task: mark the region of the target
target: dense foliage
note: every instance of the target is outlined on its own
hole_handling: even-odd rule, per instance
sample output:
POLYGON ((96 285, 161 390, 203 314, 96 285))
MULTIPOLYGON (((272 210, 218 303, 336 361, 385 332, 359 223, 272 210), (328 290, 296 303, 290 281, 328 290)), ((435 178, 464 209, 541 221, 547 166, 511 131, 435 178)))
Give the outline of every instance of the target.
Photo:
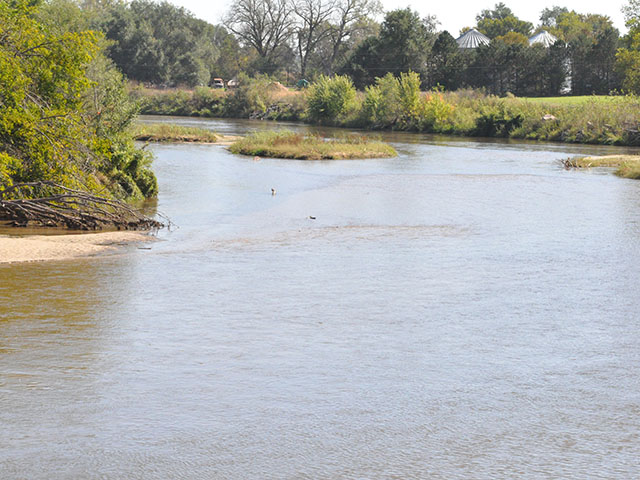
POLYGON ((118 68, 128 79, 148 84, 167 86, 181 85, 186 86, 209 85, 215 77, 231 78, 246 67, 247 59, 244 53, 240 51, 237 40, 224 27, 212 25, 205 21, 196 18, 186 10, 166 2, 155 2, 147 0, 134 0, 130 2, 112 1, 47 0, 39 10, 39 17, 52 24, 52 29, 59 25, 72 31, 94 30, 102 33, 106 39, 105 52, 118 68))
POLYGON ((356 91, 350 78, 345 76, 335 76, 333 77, 321 76, 312 86, 309 91, 308 100, 308 118, 313 121, 324 123, 339 123, 350 109, 356 95, 356 91))
POLYGON ((421 19, 418 13, 408 8, 387 12, 378 36, 370 37, 356 48, 343 67, 341 73, 351 76, 357 87, 361 88, 374 82, 376 77, 382 76, 388 72, 398 75, 402 72, 414 71, 425 75, 427 63, 432 45, 436 39, 434 19, 430 17, 421 19))
POLYGON ((515 32, 527 36, 531 33, 533 26, 531 23, 518 19, 508 7, 503 3, 497 3, 493 9, 484 9, 476 18, 478 30, 492 39, 506 35, 511 32, 515 32))
POLYGON ((136 110, 127 97, 122 77, 99 52, 99 38, 92 32, 62 32, 36 19, 36 8, 27 0, 0 0, 0 190, 13 184, 48 180, 71 187, 129 199, 139 199, 156 194, 157 186, 155 178, 148 168, 149 160, 147 155, 135 147, 127 130, 136 110))
POLYGON ((627 91, 636 93, 640 93, 640 0, 630 0, 624 11, 626 19, 626 23, 629 28, 629 33, 623 38, 623 47, 618 50, 616 57, 616 69, 618 73, 622 78, 622 86, 627 91))
POLYGON ((247 80, 242 89, 226 92, 202 88, 193 92, 181 91, 165 92, 138 90, 136 94, 145 113, 295 120, 369 129, 388 129, 475 136, 502 137, 568 142, 623 145, 640 145, 640 100, 634 96, 595 96, 522 99, 509 95, 503 98, 468 89, 449 92, 439 90, 421 91, 421 77, 416 72, 406 72, 397 77, 390 74, 377 78, 375 83, 361 92, 355 92, 347 77, 323 77, 319 85, 308 90, 297 91, 284 89, 277 81, 262 77, 256 81, 247 80))
POLYGON ((63 24, 73 24, 71 31, 98 30, 108 39, 106 52, 126 78, 154 87, 191 87, 213 85, 213 78, 233 79, 244 72, 249 75, 268 74, 291 86, 303 77, 309 80, 336 72, 350 76, 356 87, 362 89, 388 73, 396 75, 412 71, 420 74, 423 88, 441 87, 450 90, 469 87, 486 89, 489 93, 539 96, 601 94, 617 91, 638 91, 639 53, 637 0, 631 0, 626 10, 630 33, 621 40, 618 31, 607 16, 581 13, 560 7, 543 8, 538 27, 519 18, 503 2, 477 13, 475 27, 491 39, 489 45, 474 49, 459 49, 452 33, 438 31, 435 16, 422 17, 409 8, 387 11, 380 24, 375 20, 381 9, 379 0, 233 0, 221 25, 213 25, 196 18, 188 11, 164 1, 139 0, 119 1, 46 0, 45 6, 49 17, 57 16, 63 24), (545 29, 559 39, 554 46, 529 45, 528 37, 545 29))
POLYGON ((237 50, 236 40, 221 27, 214 26, 202 20, 197 19, 184 9, 174 6, 167 2, 156 3, 146 0, 134 0, 129 3, 118 3, 107 10, 106 18, 97 24, 111 43, 108 49, 109 56, 126 76, 132 79, 159 85, 209 85, 214 77, 232 75, 238 72, 233 56, 237 50))
POLYGON ((473 49, 460 49, 452 36, 447 31, 436 33, 433 18, 420 19, 418 14, 407 9, 388 12, 378 35, 370 37, 356 47, 342 69, 342 73, 350 75, 358 88, 373 84, 377 78, 390 71, 394 75, 411 70, 421 74, 423 88, 443 87, 449 90, 467 87, 483 88, 496 95, 514 94, 519 95, 551 96, 566 93, 578 95, 589 94, 605 94, 622 87, 614 68, 619 35, 609 18, 599 15, 585 15, 563 9, 543 10, 541 27, 555 35, 558 40, 554 45, 529 44, 528 36, 532 33, 532 25, 517 18, 505 5, 500 3, 492 10, 484 10, 477 17, 477 28, 491 38, 490 43, 473 49))

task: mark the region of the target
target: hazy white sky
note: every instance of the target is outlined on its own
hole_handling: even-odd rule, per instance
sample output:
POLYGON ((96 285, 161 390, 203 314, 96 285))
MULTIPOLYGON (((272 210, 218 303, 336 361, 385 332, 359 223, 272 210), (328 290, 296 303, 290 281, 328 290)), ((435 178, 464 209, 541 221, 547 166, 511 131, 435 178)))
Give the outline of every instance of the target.
MULTIPOLYGON (((486 0, 474 1, 470 0, 436 1, 430 2, 415 0, 381 0, 386 10, 409 7, 419 12, 422 17, 428 14, 436 15, 441 24, 439 28, 449 31, 455 38, 462 27, 475 25, 475 17, 482 9, 491 8, 500 0, 486 0)), ((625 33, 624 19, 621 10, 622 6, 628 4, 627 0, 551 0, 540 2, 517 0, 502 0, 520 18, 531 22, 536 26, 539 22, 540 10, 555 5, 563 6, 581 13, 596 13, 609 16, 621 33, 625 33)), ((168 0, 173 4, 185 7, 198 17, 213 23, 219 23, 228 6, 232 2, 220 2, 208 0, 168 0)))

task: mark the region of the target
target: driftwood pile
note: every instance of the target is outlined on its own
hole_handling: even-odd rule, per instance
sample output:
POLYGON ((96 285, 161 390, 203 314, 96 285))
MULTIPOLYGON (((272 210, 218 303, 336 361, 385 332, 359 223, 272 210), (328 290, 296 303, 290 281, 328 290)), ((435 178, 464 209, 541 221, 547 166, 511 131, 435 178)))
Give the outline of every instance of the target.
POLYGON ((144 215, 122 202, 105 198, 81 191, 68 188, 52 182, 33 182, 13 185, 0 192, 0 221, 5 221, 14 226, 30 226, 63 227, 76 230, 98 230, 103 229, 134 230, 156 230, 165 226, 161 223, 144 215), (39 192, 45 193, 43 196, 32 198, 39 192))
POLYGON ((578 164, 575 158, 570 157, 566 159, 561 159, 560 162, 563 167, 568 170, 571 169, 578 168, 578 164))

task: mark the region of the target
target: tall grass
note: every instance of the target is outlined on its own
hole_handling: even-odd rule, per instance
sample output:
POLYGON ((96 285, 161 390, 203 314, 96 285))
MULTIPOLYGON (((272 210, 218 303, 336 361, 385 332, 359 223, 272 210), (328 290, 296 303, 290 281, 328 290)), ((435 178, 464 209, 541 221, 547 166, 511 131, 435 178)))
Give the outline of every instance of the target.
POLYGON ((267 157, 311 160, 332 159, 379 158, 396 156, 397 152, 390 146, 380 141, 371 139, 361 135, 349 135, 334 139, 327 139, 314 135, 306 135, 289 131, 268 132, 257 132, 234 143, 229 149, 234 153, 255 156, 262 156, 267 157))
POLYGON ((221 138, 212 131, 196 127, 189 127, 166 124, 136 124, 133 128, 133 135, 134 139, 139 141, 160 142, 188 142, 215 143, 221 138))

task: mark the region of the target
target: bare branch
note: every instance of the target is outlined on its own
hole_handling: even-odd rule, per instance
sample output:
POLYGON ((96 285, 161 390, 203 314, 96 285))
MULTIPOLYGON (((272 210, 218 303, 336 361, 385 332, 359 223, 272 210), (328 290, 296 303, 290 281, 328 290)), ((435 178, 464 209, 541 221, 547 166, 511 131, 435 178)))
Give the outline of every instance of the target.
POLYGON ((10 221, 17 226, 24 226, 28 225, 65 227, 70 229, 83 230, 97 230, 107 228, 116 228, 120 230, 156 230, 165 226, 161 223, 144 215, 124 203, 65 187, 53 182, 34 182, 13 185, 0 192, 0 220, 10 221), (41 191, 45 196, 35 198, 4 200, 7 196, 24 196, 24 192, 31 194, 41 191))

